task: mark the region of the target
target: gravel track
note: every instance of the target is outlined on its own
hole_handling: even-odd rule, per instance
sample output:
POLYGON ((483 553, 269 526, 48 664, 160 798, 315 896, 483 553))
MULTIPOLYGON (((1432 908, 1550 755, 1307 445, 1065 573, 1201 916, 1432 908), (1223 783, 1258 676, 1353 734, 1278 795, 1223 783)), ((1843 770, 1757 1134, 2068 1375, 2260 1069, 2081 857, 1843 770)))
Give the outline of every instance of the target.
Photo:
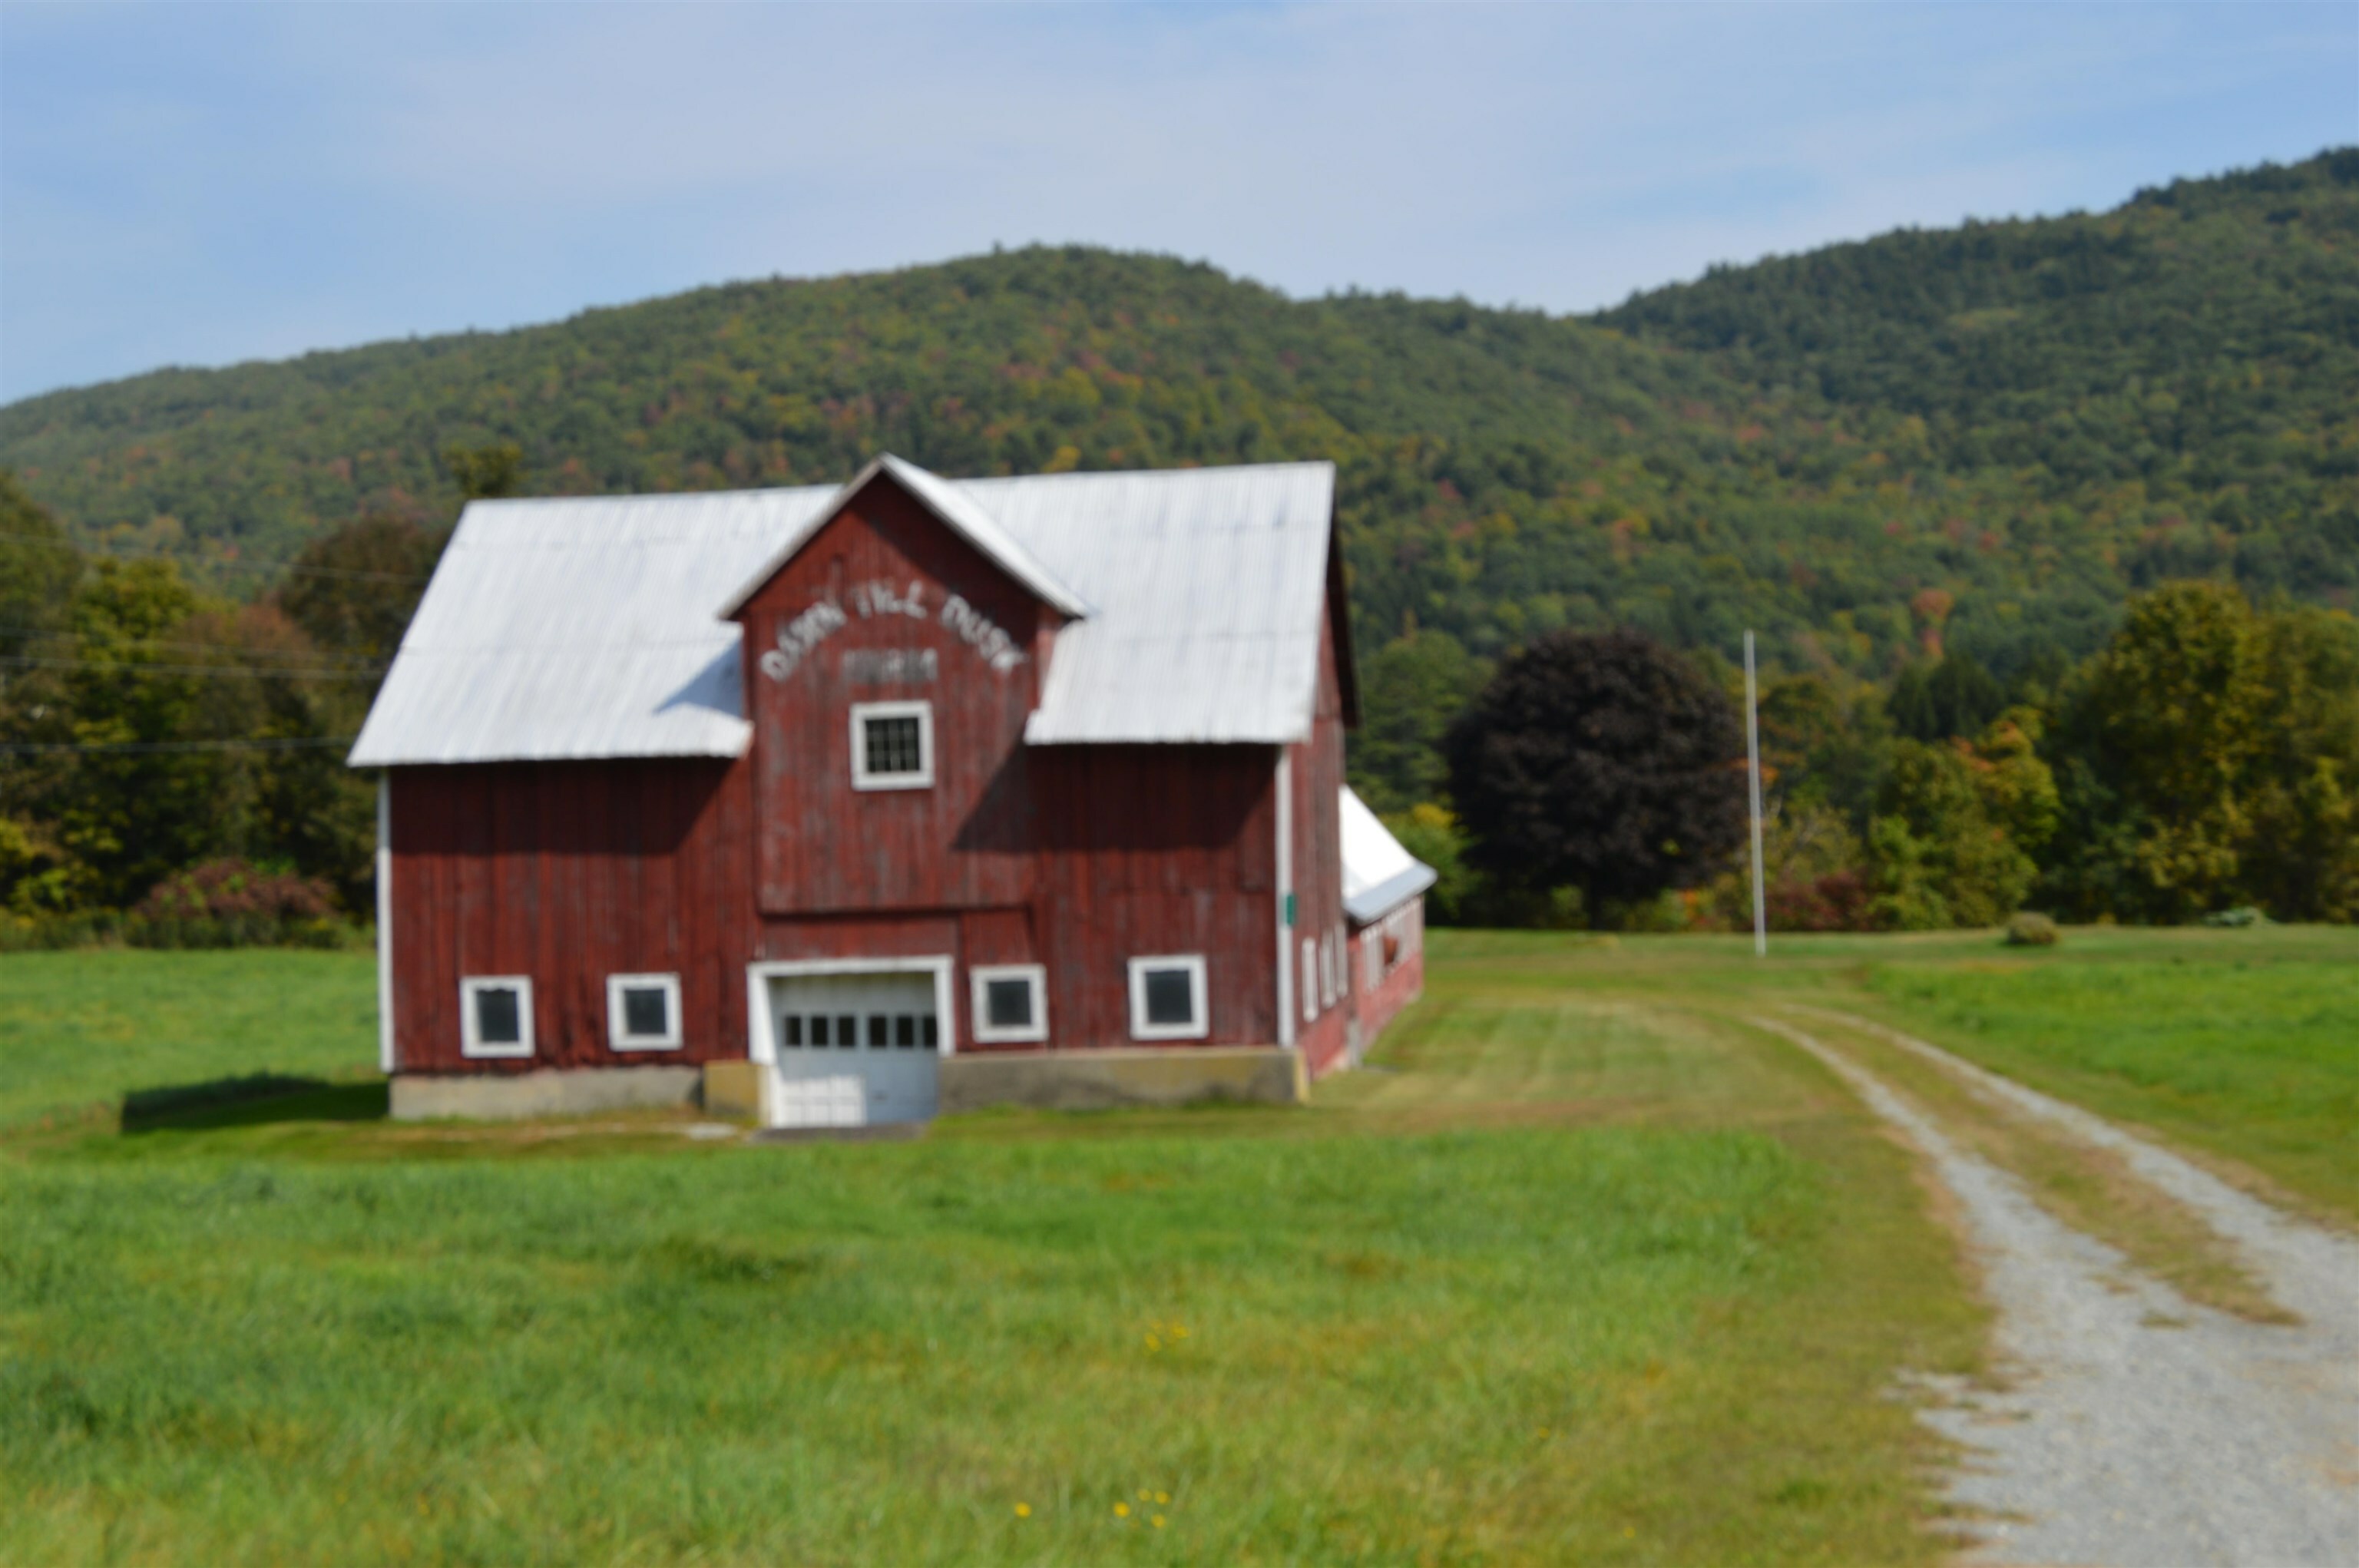
POLYGON ((2183 1202, 2239 1247, 2278 1301, 2306 1319, 2300 1326, 2256 1325, 2189 1301, 2104 1244, 2062 1225, 2037 1206, 2014 1177, 1952 1142, 1933 1119, 1836 1049, 1790 1023, 1759 1017, 1749 1021, 1818 1058, 1921 1149, 1957 1203, 1995 1316, 1994 1334, 2006 1390, 1996 1394, 1944 1380, 1924 1420, 1969 1451, 1950 1489, 1952 1500, 1975 1517, 1970 1562, 2156 1568, 2246 1563, 2257 1568, 2359 1566, 2359 1243, 2272 1210, 2173 1154, 2087 1114, 1866 1020, 1820 1014, 1879 1035, 2066 1132, 2119 1153, 2141 1178, 2183 1202))

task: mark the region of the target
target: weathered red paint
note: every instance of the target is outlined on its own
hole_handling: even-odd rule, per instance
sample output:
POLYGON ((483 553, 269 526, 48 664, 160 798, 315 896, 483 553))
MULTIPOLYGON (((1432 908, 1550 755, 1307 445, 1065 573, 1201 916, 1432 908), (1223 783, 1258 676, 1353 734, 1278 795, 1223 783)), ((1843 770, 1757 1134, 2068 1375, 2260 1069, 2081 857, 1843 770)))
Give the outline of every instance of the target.
MULTIPOLYGON (((1191 953, 1206 956, 1211 1045, 1278 1040, 1277 747, 1264 746, 1024 746, 1058 616, 888 479, 866 485, 741 608, 752 747, 736 761, 643 760, 400 768, 390 770, 397 1062, 403 1072, 492 1072, 739 1058, 747 1051, 745 966, 756 960, 944 955, 957 962, 955 1048, 975 1051, 963 977, 969 964, 1038 962, 1048 968, 1049 1050, 1131 1045, 1126 963, 1134 956, 1191 953), (861 791, 852 788, 850 703, 908 698, 933 704, 935 783, 926 789, 861 791), (506 973, 534 976, 536 1054, 530 1061, 469 1060, 460 1054, 460 977, 506 973), (679 973, 686 1042, 679 1051, 615 1053, 607 1047, 605 977, 612 973, 679 973), (932 653, 935 679, 854 684, 843 654, 932 653), (822 602, 845 613, 784 670, 764 669, 781 628, 822 602), (951 593, 1007 635, 1005 646, 958 635, 940 612, 951 593)), ((1342 1059, 1363 1005, 1344 932, 1338 802, 1344 729, 1355 708, 1338 572, 1332 561, 1312 734, 1287 751, 1296 924, 1288 936, 1296 1037, 1317 1072, 1342 1059), (1344 985, 1303 1020, 1299 953, 1301 940, 1334 942, 1344 985)))

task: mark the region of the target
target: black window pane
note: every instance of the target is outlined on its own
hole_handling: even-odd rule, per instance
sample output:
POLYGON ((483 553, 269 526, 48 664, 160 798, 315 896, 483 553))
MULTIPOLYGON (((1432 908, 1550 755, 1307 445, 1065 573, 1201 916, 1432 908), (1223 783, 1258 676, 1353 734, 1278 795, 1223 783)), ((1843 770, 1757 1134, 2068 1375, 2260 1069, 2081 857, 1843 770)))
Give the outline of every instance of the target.
POLYGON ((896 1038, 895 1042, 897 1047, 910 1048, 915 1046, 917 1038, 917 1019, 915 1015, 897 1015, 895 1020, 896 1038))
POLYGON ((1155 1026, 1186 1026, 1195 1023, 1191 973, 1185 968, 1148 969, 1144 979, 1147 1022, 1155 1026))
POLYGON ((825 1015, 812 1015, 810 1018, 810 1043, 815 1047, 827 1047, 830 1042, 830 1018, 825 1015))
POLYGON ((922 1015, 922 1044, 929 1048, 938 1048, 939 1044, 937 1019, 932 1014, 922 1015))
POLYGON ((1030 981, 1023 979, 994 979, 985 984, 986 1021, 993 1028, 1027 1028, 1033 1023, 1032 989, 1030 981))
POLYGON ((915 715, 869 718, 864 721, 865 768, 870 775, 912 774, 921 771, 919 721, 915 715))
POLYGON ((669 997, 667 990, 659 987, 625 987, 623 992, 625 1032, 631 1037, 653 1038, 669 1035, 669 997))
POLYGON ((886 1048, 889 1043, 890 1020, 887 1015, 869 1015, 867 1044, 872 1048, 886 1048))
POLYGON ((800 1015, 784 1015, 784 1045, 799 1048, 803 1045, 803 1020, 800 1015))
POLYGON ((856 1015, 838 1015, 836 1018, 836 1040, 839 1048, 856 1048, 859 1042, 858 1029, 858 1019, 856 1015))
POLYGON ((474 992, 478 1041, 484 1044, 516 1044, 521 1042, 521 1024, 518 991, 510 987, 485 987, 474 992))

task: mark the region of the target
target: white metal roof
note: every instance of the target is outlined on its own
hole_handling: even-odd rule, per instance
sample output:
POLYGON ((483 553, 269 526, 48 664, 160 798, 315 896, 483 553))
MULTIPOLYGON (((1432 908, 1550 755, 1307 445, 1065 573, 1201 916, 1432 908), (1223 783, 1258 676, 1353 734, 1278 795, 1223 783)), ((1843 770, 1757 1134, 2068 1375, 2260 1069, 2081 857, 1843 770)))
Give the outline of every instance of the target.
MULTIPOLYGON (((349 759, 356 767, 511 760, 741 754, 751 737, 739 686, 738 626, 723 615, 839 506, 842 486, 759 491, 475 502, 463 513, 349 759)), ((1334 488, 1328 463, 950 482, 886 459, 896 480, 1071 619, 1057 636, 1039 706, 1027 724, 1030 743, 1296 741, 1310 733, 1334 488)))
POLYGON ((1435 870, 1414 858, 1348 785, 1340 791, 1343 897, 1346 912, 1352 920, 1364 925, 1378 920, 1409 898, 1427 890, 1438 878, 1435 870))

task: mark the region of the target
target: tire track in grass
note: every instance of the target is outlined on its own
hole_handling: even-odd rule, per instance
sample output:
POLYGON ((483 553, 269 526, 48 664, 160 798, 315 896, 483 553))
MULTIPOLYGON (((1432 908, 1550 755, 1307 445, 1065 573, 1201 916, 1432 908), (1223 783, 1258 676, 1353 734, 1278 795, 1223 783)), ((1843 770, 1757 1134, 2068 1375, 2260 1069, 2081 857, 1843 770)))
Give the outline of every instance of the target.
MULTIPOLYGON (((1935 1045, 1870 1019, 1824 1009, 1798 1007, 1875 1036, 2039 1121, 2120 1159, 2136 1176, 2188 1208, 2244 1252, 2260 1270, 2272 1292, 2304 1319, 2339 1327, 2359 1357, 2359 1240, 2281 1211, 2187 1159, 2082 1109, 1988 1071, 1935 1045)), ((2359 1405, 2354 1405, 2354 1435, 2359 1437, 2359 1405)), ((2359 1562, 2359 1541, 2355 1541, 2353 1561, 2359 1562)))
POLYGON ((1944 1127, 1954 1141, 2013 1175, 2050 1216, 2125 1253, 2135 1265, 2192 1300, 2256 1323, 2295 1323, 2302 1320, 2276 1299, 2245 1251, 2218 1232, 2200 1213, 2140 1177, 2118 1152, 2088 1142, 1839 1015, 1806 1008, 1787 1009, 1840 1023, 1837 1047, 1944 1127))
POLYGON ((2034 1203, 2018 1180, 1952 1140, 1934 1120, 1844 1053, 1787 1021, 1756 1017, 1746 1021, 1815 1057, 1920 1149, 1954 1198, 1995 1311, 1995 1345, 2013 1385, 2000 1395, 1935 1382, 1947 1402, 1923 1412, 1929 1425, 1963 1444, 1973 1456, 1952 1480, 1952 1499, 1978 1517, 1976 1559, 2014 1564, 2253 1565, 2349 1564, 2359 1554, 2359 1291, 2326 1301, 2337 1280, 2359 1284, 2359 1269, 2335 1252, 2340 1237, 2254 1251, 2276 1289, 2310 1321, 2299 1327, 2257 1325, 2195 1303, 2138 1270, 2121 1251, 2066 1226, 2034 1203), (2278 1278, 2287 1258, 2326 1262, 2326 1277, 2278 1278))

